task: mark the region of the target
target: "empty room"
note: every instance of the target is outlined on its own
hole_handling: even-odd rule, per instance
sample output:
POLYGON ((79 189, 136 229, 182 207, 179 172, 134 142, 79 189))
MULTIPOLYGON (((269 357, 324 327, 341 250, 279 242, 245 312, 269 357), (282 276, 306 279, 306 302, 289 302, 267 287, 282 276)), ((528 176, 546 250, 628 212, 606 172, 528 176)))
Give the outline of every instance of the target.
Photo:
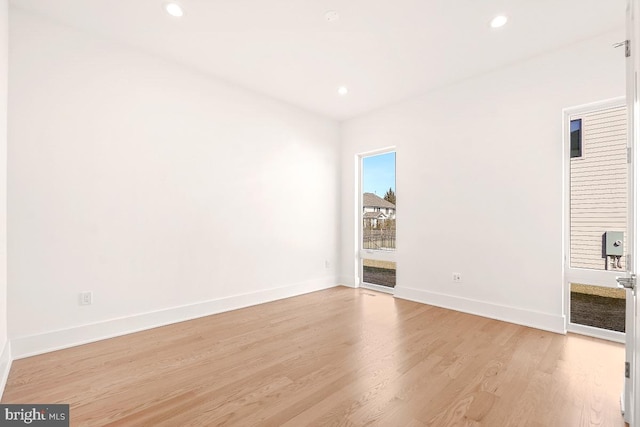
POLYGON ((302 426, 306 425, 451 426, 640 426, 640 325, 636 298, 637 160, 640 119, 636 78, 640 63, 640 0, 487 1, 401 0, 397 2, 309 0, 0 0, 0 426, 302 426))

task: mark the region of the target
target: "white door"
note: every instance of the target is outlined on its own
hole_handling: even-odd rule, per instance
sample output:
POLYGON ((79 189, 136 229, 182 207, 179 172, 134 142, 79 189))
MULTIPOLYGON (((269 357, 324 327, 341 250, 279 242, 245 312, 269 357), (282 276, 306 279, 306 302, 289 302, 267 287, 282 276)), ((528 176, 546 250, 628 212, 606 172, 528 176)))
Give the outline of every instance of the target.
MULTIPOLYGON (((626 279, 634 276, 640 263, 640 253, 638 249, 635 231, 638 225, 636 214, 638 210, 635 202, 640 199, 638 180, 634 166, 640 158, 637 148, 640 135, 640 112, 638 84, 638 72, 640 68, 640 51, 639 46, 640 24, 636 15, 640 10, 640 0, 629 0, 627 6, 627 40, 629 41, 625 47, 627 59, 627 103, 629 114, 629 145, 632 155, 630 169, 629 238, 629 246, 632 250, 627 269, 626 279)), ((625 406, 625 420, 633 427, 640 427, 640 376, 638 372, 640 365, 640 327, 638 323, 638 303, 635 289, 628 289, 627 293, 626 346, 626 360, 629 365, 629 378, 625 378, 624 402, 625 406)))
POLYGON ((618 288, 616 277, 623 275, 627 268, 626 255, 630 254, 628 220, 629 200, 628 125, 626 99, 623 97, 565 109, 565 193, 566 197, 565 224, 565 296, 568 331, 625 343, 626 292, 618 288))

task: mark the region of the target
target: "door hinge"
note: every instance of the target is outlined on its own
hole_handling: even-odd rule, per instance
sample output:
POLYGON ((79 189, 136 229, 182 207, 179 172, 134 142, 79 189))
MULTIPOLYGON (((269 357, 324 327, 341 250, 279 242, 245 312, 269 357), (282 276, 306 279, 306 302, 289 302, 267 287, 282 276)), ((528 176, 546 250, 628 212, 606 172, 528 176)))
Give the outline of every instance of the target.
POLYGON ((636 275, 634 274, 630 274, 630 277, 616 277, 616 280, 618 284, 618 288, 624 288, 634 290, 636 286, 636 275))
POLYGON ((627 40, 613 44, 613 47, 616 48, 624 46, 625 48, 625 57, 627 57, 627 58, 631 56, 631 53, 630 40, 627 40))
POLYGON ((631 56, 631 51, 630 40, 625 40, 625 57, 627 57, 627 58, 631 56))
POLYGON ((630 364, 629 362, 625 362, 625 378, 630 378, 630 364))

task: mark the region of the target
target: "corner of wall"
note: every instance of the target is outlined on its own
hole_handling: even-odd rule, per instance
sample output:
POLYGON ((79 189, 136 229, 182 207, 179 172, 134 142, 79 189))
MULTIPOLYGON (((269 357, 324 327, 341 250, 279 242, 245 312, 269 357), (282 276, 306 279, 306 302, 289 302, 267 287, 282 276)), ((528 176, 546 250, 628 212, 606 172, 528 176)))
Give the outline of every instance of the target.
POLYGON ((12 361, 11 346, 8 340, 0 353, 0 399, 1 401, 8 378, 11 367, 12 361))
POLYGON ((338 278, 338 284, 342 286, 353 288, 357 288, 357 282, 356 278, 352 277, 349 277, 343 276, 338 278))

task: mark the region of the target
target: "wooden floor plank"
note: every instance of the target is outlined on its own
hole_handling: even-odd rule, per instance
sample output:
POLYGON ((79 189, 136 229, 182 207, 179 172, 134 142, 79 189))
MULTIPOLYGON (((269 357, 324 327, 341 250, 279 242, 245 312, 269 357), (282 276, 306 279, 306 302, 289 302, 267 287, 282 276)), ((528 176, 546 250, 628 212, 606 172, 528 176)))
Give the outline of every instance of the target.
POLYGON ((571 334, 565 336, 399 299, 372 291, 340 287, 128 335, 20 360, 13 362, 2 403, 70 403, 72 426, 174 426, 249 425, 280 426, 323 425, 346 426, 548 426, 625 426, 618 405, 623 382, 624 350, 623 345, 571 334))

